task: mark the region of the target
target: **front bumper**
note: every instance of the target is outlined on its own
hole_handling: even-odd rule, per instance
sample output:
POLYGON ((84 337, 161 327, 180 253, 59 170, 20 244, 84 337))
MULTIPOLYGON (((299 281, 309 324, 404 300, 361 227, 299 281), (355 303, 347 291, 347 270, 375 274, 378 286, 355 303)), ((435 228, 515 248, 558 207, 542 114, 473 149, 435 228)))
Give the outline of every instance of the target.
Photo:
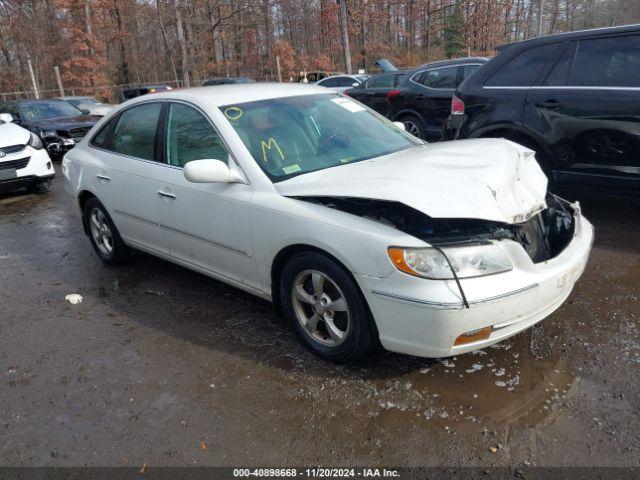
POLYGON ((48 154, 44 149, 36 150, 30 147, 26 147, 23 151, 7 156, 3 160, 7 162, 23 159, 28 157, 28 163, 23 168, 11 169, 11 174, 7 176, 8 170, 3 168, 0 161, 0 192, 9 192, 17 189, 34 185, 52 179, 55 175, 55 171, 48 154))
POLYGON ((586 266, 594 235, 592 225, 578 213, 575 218, 576 222, 573 239, 559 255, 548 261, 534 264, 521 246, 510 240, 497 242, 506 250, 514 264, 513 270, 500 274, 460 280, 470 307, 465 309, 456 282, 431 280, 411 276, 398 271, 385 278, 356 275, 357 280, 367 300, 378 328, 381 343, 387 350, 424 357, 447 357, 486 347, 518 333, 537 323, 549 315, 565 301, 586 266), (454 347, 454 340, 462 334, 489 326, 494 327, 488 339, 454 347))

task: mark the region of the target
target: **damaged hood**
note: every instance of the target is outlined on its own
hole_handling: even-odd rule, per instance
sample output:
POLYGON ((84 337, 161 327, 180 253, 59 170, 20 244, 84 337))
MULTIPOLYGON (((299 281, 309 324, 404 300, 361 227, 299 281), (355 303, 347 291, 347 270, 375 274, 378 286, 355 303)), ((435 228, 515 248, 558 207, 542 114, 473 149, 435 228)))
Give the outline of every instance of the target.
POLYGON ((306 174, 275 184, 276 190, 282 195, 292 197, 330 197, 361 198, 400 202, 434 218, 473 218, 513 224, 523 222, 546 207, 547 179, 535 159, 534 152, 513 142, 501 139, 475 139, 424 145, 374 159, 322 170, 306 174))

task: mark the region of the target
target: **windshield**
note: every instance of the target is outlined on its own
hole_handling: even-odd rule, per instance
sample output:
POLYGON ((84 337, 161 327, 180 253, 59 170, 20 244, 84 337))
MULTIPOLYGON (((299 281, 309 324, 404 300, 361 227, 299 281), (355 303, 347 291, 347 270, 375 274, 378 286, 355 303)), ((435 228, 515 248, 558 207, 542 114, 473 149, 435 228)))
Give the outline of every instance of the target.
POLYGON ((83 115, 81 111, 75 107, 64 101, 54 100, 45 101, 29 102, 20 104, 20 109, 21 115, 24 120, 34 120, 61 117, 67 117, 83 115))
POLYGON ((381 156, 420 145, 421 141, 401 130, 390 121, 349 98, 332 94, 316 94, 274 99, 224 106, 220 108, 258 164, 273 182, 278 182, 297 175, 381 156))
POLYGON ((81 105, 92 105, 90 104, 98 105, 102 103, 100 102, 91 97, 81 97, 79 98, 74 98, 66 99, 66 101, 70 103, 74 106, 78 107, 81 105))

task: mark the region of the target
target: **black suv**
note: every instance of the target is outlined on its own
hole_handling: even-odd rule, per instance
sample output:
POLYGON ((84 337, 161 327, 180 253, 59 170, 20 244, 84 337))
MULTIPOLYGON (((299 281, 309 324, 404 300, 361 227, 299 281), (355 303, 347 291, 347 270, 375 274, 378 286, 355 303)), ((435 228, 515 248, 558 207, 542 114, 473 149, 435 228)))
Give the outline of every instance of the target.
POLYGON ((374 76, 370 78, 356 87, 345 91, 344 94, 349 96, 357 100, 385 116, 388 114, 388 105, 387 98, 390 92, 394 91, 404 76, 405 72, 401 71, 390 72, 374 76))
POLYGON ((433 141, 442 139, 444 126, 450 111, 451 100, 456 87, 468 76, 487 62, 487 58, 463 58, 426 64, 406 72, 401 81, 387 96, 388 110, 388 117, 395 121, 402 121, 405 125, 406 131, 418 137, 433 141))
POLYGON ((47 100, 22 100, 0 103, 0 113, 8 113, 12 115, 13 122, 35 133, 40 137, 52 160, 61 160, 64 154, 79 142, 97 122, 101 118, 87 114, 65 101, 53 99, 47 100))
POLYGON ((451 138, 500 137, 511 139, 536 151, 538 161, 550 177, 558 183, 640 192, 640 25, 573 32, 542 37, 504 46, 498 55, 459 87, 452 102, 447 134, 451 138))

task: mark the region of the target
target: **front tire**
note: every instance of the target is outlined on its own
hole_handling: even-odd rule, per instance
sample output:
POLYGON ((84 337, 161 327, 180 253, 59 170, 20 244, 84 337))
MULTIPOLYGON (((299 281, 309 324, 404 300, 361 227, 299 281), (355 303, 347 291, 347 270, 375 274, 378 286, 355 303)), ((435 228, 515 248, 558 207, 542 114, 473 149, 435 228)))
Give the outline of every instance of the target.
POLYGON ((280 299, 285 317, 291 325, 301 343, 309 350, 323 359, 339 363, 353 362, 361 359, 371 350, 373 343, 373 335, 372 320, 364 300, 355 282, 342 267, 328 257, 316 252, 304 252, 294 255, 285 266, 280 279, 280 299))
POLYGON ((46 181, 41 181, 33 185, 30 185, 27 189, 30 193, 34 193, 41 194, 50 192, 51 188, 51 180, 44 180, 46 181))
POLYGON ((91 243, 94 249, 103 262, 107 264, 117 264, 122 263, 130 259, 131 255, 131 249, 125 245, 115 225, 103 205, 95 198, 91 198, 85 203, 83 219, 85 223, 85 228, 88 233, 91 243))

